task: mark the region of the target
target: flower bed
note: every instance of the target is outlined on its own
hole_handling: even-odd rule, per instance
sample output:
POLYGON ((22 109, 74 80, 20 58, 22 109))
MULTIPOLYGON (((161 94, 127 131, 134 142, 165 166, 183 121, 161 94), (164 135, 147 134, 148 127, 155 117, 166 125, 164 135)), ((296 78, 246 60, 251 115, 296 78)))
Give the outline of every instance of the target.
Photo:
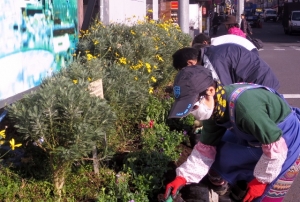
POLYGON ((1 123, 0 129, 8 124, 7 136, 22 142, 21 155, 10 153, 3 158, 4 162, 1 166, 0 184, 5 187, 0 195, 0 200, 59 201, 83 201, 87 200, 102 201, 133 201, 138 202, 157 201, 157 195, 163 191, 166 181, 170 180, 166 175, 169 169, 174 176, 174 166, 182 154, 182 148, 177 146, 183 143, 189 144, 187 133, 190 129, 194 119, 190 117, 180 120, 166 120, 168 112, 173 101, 172 95, 167 90, 171 83, 176 72, 172 66, 172 54, 181 47, 188 46, 191 40, 189 35, 182 33, 178 27, 166 22, 156 22, 152 20, 139 22, 131 27, 121 24, 113 24, 106 26, 97 21, 87 30, 81 32, 78 48, 74 56, 74 60, 67 69, 63 69, 58 73, 44 80, 38 91, 28 95, 8 108, 8 117, 5 122, 1 123), (90 84, 102 78, 104 99, 91 95, 89 90, 90 84), (16 165, 15 159, 20 159, 16 165))

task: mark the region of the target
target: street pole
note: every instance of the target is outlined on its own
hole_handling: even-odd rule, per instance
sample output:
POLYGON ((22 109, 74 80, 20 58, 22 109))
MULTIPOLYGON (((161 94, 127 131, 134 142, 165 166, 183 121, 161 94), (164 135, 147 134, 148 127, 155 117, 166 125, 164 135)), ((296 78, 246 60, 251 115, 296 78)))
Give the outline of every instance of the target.
POLYGON ((179 6, 179 14, 178 12, 179 18, 179 25, 182 31, 183 32, 189 34, 189 1, 185 0, 179 0, 178 3, 179 3, 178 8, 179 6))
POLYGON ((237 21, 240 25, 241 21, 241 14, 245 13, 244 12, 244 0, 238 0, 237 3, 238 4, 237 7, 238 5, 237 10, 237 14, 236 19, 237 17, 237 21))
POLYGON ((153 12, 153 20, 158 20, 159 19, 158 14, 159 13, 158 10, 159 6, 158 5, 158 0, 153 0, 152 6, 153 4, 152 8, 153 12))
POLYGON ((199 24, 198 25, 199 29, 199 33, 202 33, 203 32, 202 27, 203 27, 202 22, 202 4, 200 1, 199 5, 199 9, 198 13, 199 19, 198 20, 199 24))
POLYGON ((100 13, 99 11, 100 15, 99 18, 100 16, 100 21, 103 22, 103 17, 104 13, 103 15, 104 9, 103 3, 104 4, 103 0, 100 0, 99 3, 99 9, 100 13))

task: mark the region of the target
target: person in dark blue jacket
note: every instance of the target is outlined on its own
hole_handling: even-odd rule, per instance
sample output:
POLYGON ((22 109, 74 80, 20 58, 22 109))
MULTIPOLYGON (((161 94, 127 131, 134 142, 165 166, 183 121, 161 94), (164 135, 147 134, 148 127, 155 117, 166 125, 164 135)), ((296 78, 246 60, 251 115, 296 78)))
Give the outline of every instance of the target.
POLYGON ((175 69, 179 70, 186 66, 191 65, 201 65, 211 70, 214 78, 219 80, 225 85, 242 82, 253 83, 262 85, 267 86, 276 90, 280 88, 279 82, 276 76, 268 64, 264 61, 256 54, 239 45, 235 44, 223 44, 216 46, 207 46, 203 44, 194 44, 194 47, 187 47, 180 49, 173 54, 173 65, 175 69))

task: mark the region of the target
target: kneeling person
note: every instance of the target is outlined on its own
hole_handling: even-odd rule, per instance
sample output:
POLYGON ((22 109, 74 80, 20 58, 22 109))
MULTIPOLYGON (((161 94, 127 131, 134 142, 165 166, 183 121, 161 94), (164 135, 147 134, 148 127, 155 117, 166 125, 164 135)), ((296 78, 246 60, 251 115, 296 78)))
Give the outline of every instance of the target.
POLYGON ((169 118, 181 118, 191 114, 198 120, 203 120, 203 130, 199 141, 185 163, 176 169, 177 178, 167 185, 165 195, 166 199, 170 194, 174 196, 181 187, 190 183, 197 183, 211 170, 218 174, 220 178, 232 185, 241 180, 248 182, 247 193, 242 202, 259 201, 281 201, 289 189, 299 170, 298 166, 300 150, 300 110, 289 106, 285 100, 274 90, 264 86, 252 84, 233 84, 224 86, 219 82, 214 80, 210 70, 196 66, 190 66, 182 69, 178 72, 174 82, 174 91, 175 101, 170 112, 169 118), (286 176, 295 176, 291 178, 286 176))

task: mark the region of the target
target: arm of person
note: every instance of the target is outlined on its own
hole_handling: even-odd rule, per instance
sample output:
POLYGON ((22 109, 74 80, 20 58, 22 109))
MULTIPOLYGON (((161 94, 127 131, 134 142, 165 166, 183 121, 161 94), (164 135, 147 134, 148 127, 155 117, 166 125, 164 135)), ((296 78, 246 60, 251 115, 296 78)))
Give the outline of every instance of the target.
POLYGON ((266 108, 267 107, 256 107, 256 109, 249 110, 240 120, 240 126, 247 134, 252 134, 262 143, 262 147, 263 153, 256 165, 254 171, 254 176, 259 182, 269 184, 278 176, 287 157, 288 148, 285 141, 282 137, 282 131, 273 120, 271 120, 266 108))
POLYGON ((208 172, 215 159, 216 153, 216 146, 221 139, 226 130, 227 129, 223 127, 217 126, 213 120, 207 120, 203 122, 203 129, 202 133, 200 137, 200 141, 196 144, 186 162, 176 169, 176 174, 186 179, 187 184, 192 183, 198 183, 208 172))

